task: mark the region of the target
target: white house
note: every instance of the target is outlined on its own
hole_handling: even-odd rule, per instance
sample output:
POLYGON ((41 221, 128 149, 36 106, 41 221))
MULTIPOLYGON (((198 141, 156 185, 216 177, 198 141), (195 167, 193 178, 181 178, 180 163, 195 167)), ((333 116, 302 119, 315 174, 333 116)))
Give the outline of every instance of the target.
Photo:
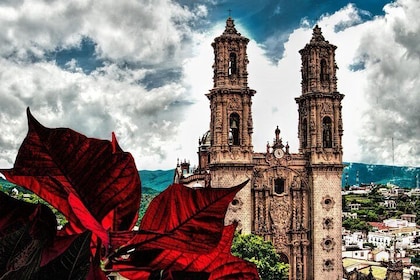
POLYGON ((389 200, 385 200, 382 204, 385 208, 390 209, 396 209, 396 201, 388 199, 389 200))
POLYGON ((358 216, 357 213, 346 212, 342 212, 342 218, 346 218, 357 219, 358 216))
POLYGON ((380 249, 376 250, 373 250, 372 253, 372 260, 378 262, 385 261, 383 262, 388 262, 390 258, 389 252, 384 250, 385 249, 380 249))
POLYGON ((356 211, 360 209, 361 205, 362 204, 356 203, 352 203, 347 205, 351 212, 352 211, 356 211))
POLYGON ((391 241, 393 240, 394 236, 388 233, 380 232, 369 232, 368 235, 367 241, 372 244, 381 249, 383 249, 392 245, 392 243, 391 241))
POLYGON ((392 228, 399 228, 412 227, 416 227, 416 223, 410 222, 406 220, 400 219, 387 219, 382 222, 386 225, 385 226, 392 228))
POLYGON ((352 232, 354 233, 344 234, 342 238, 343 244, 345 247, 350 246, 356 246, 360 249, 363 248, 363 243, 365 242, 365 238, 362 232, 352 232))
POLYGON ((370 253, 371 249, 369 248, 365 248, 361 249, 356 246, 347 246, 342 252, 342 257, 344 258, 346 257, 355 259, 368 260, 370 259, 370 253))

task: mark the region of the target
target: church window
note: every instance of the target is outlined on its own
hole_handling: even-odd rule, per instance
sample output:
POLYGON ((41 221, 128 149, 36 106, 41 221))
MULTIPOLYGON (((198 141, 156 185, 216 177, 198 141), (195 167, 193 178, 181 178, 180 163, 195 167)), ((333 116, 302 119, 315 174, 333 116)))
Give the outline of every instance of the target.
POLYGON ((326 148, 332 148, 332 122, 330 117, 324 117, 323 120, 323 147, 326 148))
POLYGON ((289 261, 289 260, 286 254, 280 252, 279 254, 280 262, 287 263, 288 265, 289 261))
POLYGON ((306 148, 308 145, 308 134, 307 119, 304 119, 303 122, 302 128, 303 140, 302 144, 303 148, 306 148))
POLYGON ((237 67, 237 58, 236 53, 230 53, 229 57, 229 61, 228 74, 229 76, 234 75, 238 74, 237 73, 238 68, 237 67))
POLYGON ((321 82, 326 81, 330 80, 329 79, 328 71, 327 68, 327 64, 325 59, 322 59, 321 61, 320 74, 320 78, 321 82))
POLYGON ((239 115, 236 113, 234 113, 230 115, 229 121, 230 125, 229 130, 229 144, 235 146, 240 145, 239 132, 239 115))
POLYGON ((277 178, 276 180, 275 178, 274 185, 274 192, 277 194, 282 194, 285 190, 285 180, 281 178, 277 178))

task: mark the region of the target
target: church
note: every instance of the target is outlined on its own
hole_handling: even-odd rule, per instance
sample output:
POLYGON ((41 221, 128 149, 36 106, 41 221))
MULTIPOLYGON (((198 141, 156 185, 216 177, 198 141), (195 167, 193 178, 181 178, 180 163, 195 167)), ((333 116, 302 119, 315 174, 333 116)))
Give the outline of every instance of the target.
POLYGON ((249 39, 241 35, 235 27, 233 18, 228 17, 224 32, 213 40, 212 46, 214 50, 213 74, 213 87, 206 95, 209 101, 210 111, 210 127, 202 130, 208 130, 198 141, 198 167, 191 171, 188 161, 178 162, 173 181, 195 188, 200 187, 231 187, 248 180, 247 184, 236 196, 229 207, 225 222, 229 224, 236 221, 241 232, 257 234, 272 242, 285 263, 289 263, 289 279, 342 279, 343 273, 341 245, 342 241, 342 219, 341 181, 343 166, 342 160, 343 150, 342 143, 343 127, 341 102, 344 96, 337 91, 335 52, 336 47, 328 42, 323 36, 320 28, 315 25, 311 40, 299 51, 301 55, 301 94, 295 98, 298 112, 298 128, 299 148, 297 153, 290 153, 288 145, 283 143, 279 127, 273 128, 274 140, 261 152, 254 152, 252 141, 253 128, 252 99, 257 91, 248 87, 247 56, 247 46, 249 39))

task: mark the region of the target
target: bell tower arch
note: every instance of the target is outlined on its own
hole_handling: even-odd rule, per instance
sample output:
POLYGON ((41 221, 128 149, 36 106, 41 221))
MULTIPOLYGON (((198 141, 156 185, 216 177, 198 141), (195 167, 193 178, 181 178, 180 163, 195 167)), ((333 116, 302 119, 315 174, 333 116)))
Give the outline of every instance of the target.
POLYGON ((311 215, 310 234, 312 242, 308 258, 310 264, 307 271, 308 279, 342 279, 341 232, 341 217, 342 208, 341 201, 342 151, 342 143, 343 127, 342 123, 341 102, 344 96, 337 91, 337 86, 335 54, 336 47, 325 40, 319 27, 315 26, 311 40, 300 52, 302 63, 301 71, 302 75, 302 91, 300 97, 296 98, 299 116, 298 132, 299 140, 299 152, 305 155, 307 162, 307 170, 309 186, 311 215))
MULTIPOLYGON (((233 19, 229 17, 226 21, 226 25, 223 34, 215 38, 212 44, 214 51, 213 78, 213 89, 206 95, 210 102, 211 117, 210 122, 210 134, 211 144, 209 148, 210 158, 209 168, 210 170, 212 187, 226 187, 233 186, 251 178, 253 173, 253 149, 252 140, 253 126, 251 104, 255 90, 248 88, 248 76, 247 67, 248 63, 247 46, 249 39, 243 36, 236 30, 233 19)), ((226 216, 227 222, 237 221, 243 232, 251 232, 251 199, 250 182, 237 195, 226 216)))

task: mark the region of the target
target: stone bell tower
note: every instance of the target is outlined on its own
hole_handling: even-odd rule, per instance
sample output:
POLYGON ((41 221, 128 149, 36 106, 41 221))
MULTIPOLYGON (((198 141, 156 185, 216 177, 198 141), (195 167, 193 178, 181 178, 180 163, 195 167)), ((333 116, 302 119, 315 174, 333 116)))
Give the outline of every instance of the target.
POLYGON ((305 155, 307 162, 307 169, 310 199, 310 237, 312 245, 310 249, 308 279, 341 279, 343 274, 342 267, 341 244, 342 240, 341 233, 341 221, 342 203, 341 196, 342 156, 342 140, 343 130, 341 108, 341 101, 344 95, 337 92, 337 86, 335 54, 336 47, 324 39, 320 28, 316 26, 313 30, 313 35, 309 43, 300 51, 302 62, 301 72, 302 76, 302 89, 301 96, 295 99, 298 105, 299 119, 298 131, 299 139, 299 152, 305 155))
MULTIPOLYGON (((207 95, 210 102, 211 117, 210 124, 210 145, 209 149, 210 157, 209 167, 211 176, 211 187, 226 187, 233 186, 251 178, 253 173, 253 152, 252 139, 253 125, 251 108, 252 100, 255 90, 248 88, 248 75, 247 68, 248 60, 246 51, 249 40, 236 31, 233 19, 229 17, 226 22, 226 26, 222 35, 215 38, 212 44, 214 51, 213 78, 214 86, 207 95)), ((251 183, 248 183, 238 194, 231 205, 226 216, 226 223, 237 221, 241 230, 245 233, 251 233, 251 183)))

